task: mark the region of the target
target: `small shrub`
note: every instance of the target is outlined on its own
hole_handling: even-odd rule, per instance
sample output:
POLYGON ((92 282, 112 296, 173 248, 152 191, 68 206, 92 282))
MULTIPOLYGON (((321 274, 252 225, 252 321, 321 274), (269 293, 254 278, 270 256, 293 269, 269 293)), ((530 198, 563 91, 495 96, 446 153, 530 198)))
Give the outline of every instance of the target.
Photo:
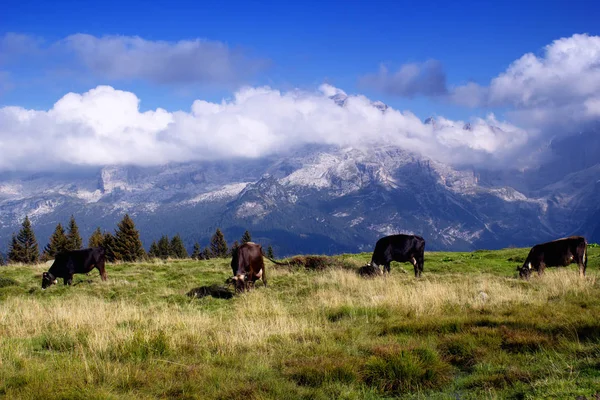
POLYGON ((326 269, 333 265, 333 261, 330 257, 324 256, 297 256, 292 258, 288 261, 290 266, 300 268, 304 268, 310 270, 316 270, 318 271, 326 269))
POLYGON ((512 353, 521 353, 534 352, 543 348, 548 348, 552 346, 552 341, 540 332, 536 332, 527 330, 516 330, 502 329, 502 341, 501 348, 512 353))
POLYGON ((43 350, 62 352, 66 352, 73 351, 77 344, 78 340, 70 335, 66 333, 62 332, 49 332, 41 335, 39 339, 39 347, 43 350))
POLYGON ((131 359, 143 361, 156 356, 165 356, 169 350, 169 344, 168 339, 165 333, 161 331, 152 335, 145 335, 140 331, 136 331, 132 339, 119 346, 113 350, 113 355, 118 359, 131 359))
POLYGON ((439 346, 441 352, 445 359, 449 361, 453 365, 465 370, 471 370, 480 359, 482 355, 482 351, 478 350, 474 338, 470 336, 450 335, 442 340, 439 346))
POLYGON ((354 359, 337 355, 329 357, 325 356, 320 356, 300 359, 287 362, 285 369, 285 374, 299 385, 302 386, 319 387, 328 382, 340 382, 349 384, 354 382, 359 378, 355 367, 357 363, 354 359))
POLYGON ((509 386, 513 386, 520 382, 530 383, 532 379, 531 373, 516 367, 509 367, 500 371, 491 373, 488 372, 484 375, 477 375, 469 377, 465 385, 466 388, 471 389, 476 389, 478 388, 487 390, 494 389, 501 389, 509 386))
POLYGON ((435 351, 424 348, 409 350, 404 350, 394 354, 383 354, 379 356, 374 356, 366 362, 364 368, 363 379, 365 383, 388 395, 396 396, 413 391, 440 388, 447 384, 451 378, 451 367, 440 359, 435 351))
POLYGON ((2 277, 0 277, 0 288, 8 287, 10 286, 14 286, 18 285, 18 282, 10 278, 2 277))
POLYGON ((343 306, 329 311, 327 314, 327 319, 331 322, 336 322, 349 317, 352 315, 352 308, 348 306, 343 306))

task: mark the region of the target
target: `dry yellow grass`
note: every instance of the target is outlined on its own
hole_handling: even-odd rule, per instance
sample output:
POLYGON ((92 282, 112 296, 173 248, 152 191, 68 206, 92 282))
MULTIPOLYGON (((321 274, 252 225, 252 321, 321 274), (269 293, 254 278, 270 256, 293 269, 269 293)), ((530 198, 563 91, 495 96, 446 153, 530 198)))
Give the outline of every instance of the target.
MULTIPOLYGON (((505 372, 501 363, 529 363, 526 358, 517 359, 500 348, 487 357, 487 347, 506 341, 512 350, 519 343, 536 349, 533 338, 541 337, 547 345, 560 342, 554 335, 582 338, 578 349, 600 355, 599 346, 589 347, 583 335, 589 335, 589 313, 594 311, 599 288, 595 272, 582 279, 570 269, 548 270, 543 277, 524 282, 508 277, 491 274, 427 273, 421 280, 396 272, 384 278, 364 279, 351 270, 333 268, 318 272, 297 271, 270 267, 268 289, 260 285, 254 290, 231 300, 189 299, 183 295, 199 282, 194 277, 199 273, 222 282, 227 272, 225 261, 211 269, 199 264, 195 267, 182 263, 156 262, 133 266, 123 264, 109 269, 109 282, 102 282, 94 273, 80 277, 80 284, 66 289, 60 285, 43 292, 36 288, 44 265, 8 268, 24 288, 7 288, 0 305, 0 377, 10 384, 0 388, 0 394, 25 398, 77 397, 85 393, 102 398, 186 398, 182 393, 198 398, 236 398, 235 385, 227 383, 239 374, 248 382, 270 381, 245 387, 251 398, 302 398, 318 392, 333 398, 349 392, 348 398, 376 398, 387 395, 361 378, 371 359, 384 363, 400 362, 381 350, 393 343, 402 352, 423 346, 442 355, 452 339, 444 334, 458 335, 459 353, 449 355, 451 360, 464 358, 480 365, 476 383, 464 383, 475 387, 478 398, 501 398, 506 393, 503 379, 533 379, 530 372, 505 372), (456 316, 464 322, 481 314, 495 318, 498 326, 476 326, 473 331, 433 331, 436 321, 451 323, 456 316), (74 391, 65 392, 58 386, 67 382, 67 376, 46 388, 43 382, 57 370, 76 371, 74 391), (549 331, 535 332, 535 324, 528 324, 528 308, 547 311, 539 319, 549 331), (293 379, 330 382, 330 393, 298 386, 293 379), (576 314, 570 299, 580 299, 588 308, 576 314), (550 301, 556 309, 556 322, 548 310, 550 301), (350 379, 334 385, 330 379, 350 379), (19 275, 24 268, 29 268, 27 276, 19 275)), ((547 380, 535 380, 541 390, 555 384, 575 362, 569 355, 548 355, 543 368, 558 368, 547 380)), ((441 363, 418 352, 409 356, 418 363, 441 363)), ((562 384, 571 386, 582 384, 579 377, 562 384)), ((442 373, 447 374, 450 366, 443 364, 442 373)))

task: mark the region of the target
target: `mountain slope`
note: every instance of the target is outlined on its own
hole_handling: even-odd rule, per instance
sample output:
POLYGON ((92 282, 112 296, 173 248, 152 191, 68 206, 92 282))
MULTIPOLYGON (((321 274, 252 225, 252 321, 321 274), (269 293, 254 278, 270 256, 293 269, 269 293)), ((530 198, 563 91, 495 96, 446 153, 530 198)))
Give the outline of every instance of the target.
POLYGON ((577 232, 591 234, 597 230, 599 185, 593 178, 600 176, 600 164, 595 164, 567 175, 536 190, 520 191, 502 183, 502 179, 482 180, 480 171, 455 169, 391 146, 363 149, 308 146, 284 156, 260 159, 182 164, 148 168, 112 166, 78 173, 26 174, 4 174, 0 176, 0 242, 5 246, 25 215, 30 215, 40 242, 44 244, 58 222, 65 222, 71 214, 75 216, 85 237, 98 226, 111 231, 126 211, 133 216, 146 246, 161 235, 181 233, 189 249, 196 240, 205 246, 216 228, 220 227, 230 242, 240 237, 245 229, 249 229, 258 242, 273 245, 279 256, 297 253, 333 253, 351 251, 370 251, 378 237, 399 232, 409 232, 424 235, 429 250, 440 249, 467 250, 478 248, 497 248, 509 246, 527 246, 540 241, 577 232))

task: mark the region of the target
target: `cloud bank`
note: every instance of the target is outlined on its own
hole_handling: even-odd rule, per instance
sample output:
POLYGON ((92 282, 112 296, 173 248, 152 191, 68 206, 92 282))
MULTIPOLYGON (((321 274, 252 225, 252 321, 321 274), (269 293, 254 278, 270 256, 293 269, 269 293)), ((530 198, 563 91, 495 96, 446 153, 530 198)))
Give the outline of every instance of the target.
POLYGON ((471 121, 468 130, 463 121, 453 121, 441 118, 434 124, 425 124, 410 112, 402 112, 389 108, 384 112, 363 95, 348 96, 342 107, 330 95, 346 96, 342 90, 324 84, 318 91, 298 91, 282 92, 266 87, 245 87, 235 93, 233 99, 219 103, 196 100, 189 111, 168 112, 163 109, 141 112, 136 94, 115 89, 109 86, 99 86, 83 94, 69 93, 55 103, 51 109, 42 111, 13 107, 0 108, 0 147, 4 150, 0 162, 0 169, 52 169, 54 165, 65 164, 93 166, 124 164, 147 166, 167 163, 247 157, 254 158, 283 152, 307 144, 326 144, 342 146, 360 146, 395 145, 439 161, 454 164, 471 164, 500 165, 506 163, 529 139, 527 132, 507 123, 497 121, 492 114, 486 120, 478 119, 471 121))
POLYGON ((176 42, 147 40, 136 36, 107 35, 100 37, 87 34, 74 34, 55 42, 47 43, 40 39, 28 35, 9 33, 0 38, 0 63, 16 63, 23 60, 30 62, 32 57, 43 57, 43 64, 47 66, 55 63, 62 66, 92 74, 106 79, 119 80, 142 79, 153 83, 164 84, 198 83, 203 84, 233 84, 241 82, 268 67, 270 61, 250 56, 240 49, 233 49, 221 42, 202 39, 182 40, 176 42))
POLYGON ((486 87, 472 83, 452 88, 448 98, 457 104, 473 107, 504 107, 510 110, 507 114, 512 121, 526 128, 533 127, 540 130, 557 132, 561 131, 570 134, 579 129, 583 129, 600 118, 600 37, 583 34, 576 34, 570 37, 559 39, 544 47, 541 56, 529 52, 513 62, 504 72, 493 78, 486 87))
POLYGON ((471 108, 505 109, 509 120, 523 128, 541 130, 560 135, 570 134, 580 129, 585 129, 600 118, 600 37, 583 34, 576 34, 569 37, 558 39, 543 48, 540 56, 529 52, 511 63, 506 70, 490 80, 489 84, 483 85, 471 82, 463 85, 448 85, 442 64, 438 61, 430 61, 419 64, 405 64, 392 73, 382 66, 379 72, 360 78, 360 83, 386 94, 407 97, 423 95, 471 108))

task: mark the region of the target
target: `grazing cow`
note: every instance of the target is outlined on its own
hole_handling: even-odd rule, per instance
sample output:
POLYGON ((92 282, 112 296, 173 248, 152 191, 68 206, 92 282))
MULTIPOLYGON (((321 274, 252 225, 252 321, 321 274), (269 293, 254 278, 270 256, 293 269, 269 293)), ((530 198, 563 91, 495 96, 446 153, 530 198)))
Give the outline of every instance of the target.
POLYGON ((58 278, 63 278, 65 285, 71 285, 74 273, 81 273, 86 274, 94 268, 98 269, 103 281, 107 281, 107 275, 105 269, 105 252, 102 247, 77 250, 60 252, 56 256, 52 265, 48 271, 43 273, 42 282, 42 289, 45 289, 53 284, 56 284, 58 278))
POLYGON ((384 272, 390 272, 390 265, 391 261, 404 262, 411 262, 414 267, 415 277, 420 277, 423 271, 424 263, 424 254, 425 240, 420 236, 412 235, 398 234, 380 238, 376 243, 371 262, 366 266, 376 269, 380 274, 380 266, 384 267, 384 272))
POLYGON ((265 269, 263 257, 262 246, 252 242, 246 242, 239 246, 236 251, 233 252, 231 264, 233 275, 233 280, 235 283, 236 291, 241 292, 248 288, 249 284, 254 285, 255 281, 261 279, 265 287, 267 284, 265 269))
POLYGON ((567 266, 573 263, 578 263, 580 276, 584 277, 587 266, 587 242, 585 238, 581 236, 571 236, 571 237, 559 239, 553 241, 535 245, 531 249, 523 265, 517 268, 520 277, 528 279, 533 270, 538 271, 538 276, 543 274, 545 267, 560 266, 567 266))

